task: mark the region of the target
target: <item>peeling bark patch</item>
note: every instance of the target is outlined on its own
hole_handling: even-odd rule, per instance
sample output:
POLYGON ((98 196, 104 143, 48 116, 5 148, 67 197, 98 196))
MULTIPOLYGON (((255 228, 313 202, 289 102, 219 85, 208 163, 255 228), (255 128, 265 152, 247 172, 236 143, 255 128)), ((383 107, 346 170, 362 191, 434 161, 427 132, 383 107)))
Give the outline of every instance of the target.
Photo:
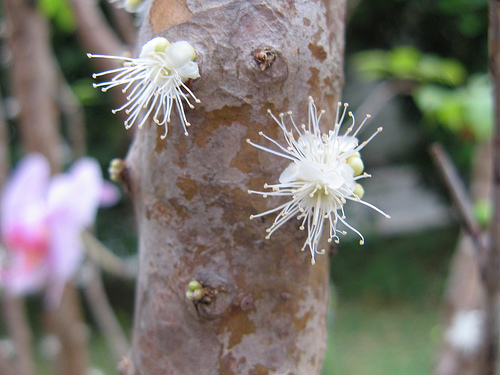
POLYGON ((248 174, 255 170, 258 165, 258 153, 256 148, 249 145, 246 141, 246 136, 241 141, 241 149, 239 153, 231 160, 230 167, 236 168, 242 172, 248 174))
POLYGON ((295 318, 293 321, 294 324, 297 331, 299 332, 303 331, 306 327, 306 326, 310 319, 310 314, 309 312, 304 315, 304 316, 300 318, 296 317, 295 318))
POLYGON ((229 354, 221 358, 219 362, 219 375, 238 375, 242 373, 244 366, 247 361, 245 357, 241 357, 238 361, 229 353, 229 354))
POLYGON ((180 218, 185 219, 189 216, 188 215, 187 209, 174 198, 170 198, 172 199, 169 199, 169 203, 172 205, 175 210, 175 212, 180 218))
POLYGON ((312 54, 314 58, 322 62, 328 57, 327 53, 322 45, 317 45, 310 43, 308 46, 308 47, 312 54))
POLYGON ((194 197, 197 193, 199 191, 200 187, 194 180, 188 178, 180 177, 177 180, 177 184, 176 184, 183 192, 186 199, 191 202, 194 197))
MULTIPOLYGON (((251 200, 248 193, 238 188, 232 189, 228 187, 221 188, 221 193, 228 199, 224 204, 224 214, 223 218, 225 222, 238 222, 247 223, 253 207, 251 200), (234 210, 235 202, 239 205, 240 209, 236 211, 234 210)), ((248 242, 244 242, 244 243, 248 245, 248 242)))
POLYGON ((245 104, 240 107, 238 106, 230 107, 225 105, 222 109, 213 111, 205 114, 204 118, 203 125, 199 127, 194 135, 196 144, 200 147, 204 147, 211 139, 211 135, 216 129, 222 125, 230 126, 236 118, 240 124, 250 123, 250 114, 251 107, 249 104, 245 104))
POLYGON ((233 309, 231 313, 227 318, 223 326, 223 332, 230 333, 229 342, 227 348, 229 350, 240 343, 241 343, 243 336, 256 333, 256 329, 255 325, 249 318, 247 314, 238 309, 233 309))
POLYGON ((166 205, 159 201, 147 206, 146 211, 146 216, 148 220, 155 219, 160 225, 164 226, 168 226, 173 216, 172 212, 166 207, 166 205))
POLYGON ((314 97, 319 97, 321 93, 320 92, 316 92, 317 90, 319 79, 319 71, 318 69, 314 67, 310 67, 309 69, 311 73, 311 77, 310 78, 307 82, 311 87, 311 95, 314 97))
POLYGON ((270 369, 264 365, 258 364, 256 366, 249 371, 249 375, 269 375, 270 371, 270 369))
POLYGON ((185 0, 155 0, 150 11, 150 18, 153 34, 157 34, 161 32, 188 21, 191 17, 192 13, 188 8, 185 0))

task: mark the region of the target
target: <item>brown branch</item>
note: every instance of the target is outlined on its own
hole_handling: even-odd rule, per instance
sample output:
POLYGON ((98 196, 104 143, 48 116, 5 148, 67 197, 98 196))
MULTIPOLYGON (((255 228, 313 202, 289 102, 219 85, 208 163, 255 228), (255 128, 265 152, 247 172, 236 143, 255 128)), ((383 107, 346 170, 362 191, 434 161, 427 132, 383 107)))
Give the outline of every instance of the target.
POLYGON ((137 276, 137 271, 133 264, 126 262, 114 254, 96 238, 91 233, 84 231, 81 236, 86 251, 88 256, 105 271, 114 276, 129 280, 135 280, 137 276))
POLYGON ((128 352, 129 345, 125 335, 115 315, 106 295, 100 272, 93 262, 87 262, 87 266, 90 268, 91 278, 84 288, 84 292, 93 315, 101 331, 104 336, 111 351, 114 361, 118 364, 119 360, 128 352))
POLYGON ((18 122, 22 135, 24 146, 28 152, 39 152, 45 155, 51 166, 52 172, 59 171, 61 159, 61 144, 58 132, 58 112, 55 104, 57 75, 53 65, 53 55, 50 48, 49 35, 49 28, 46 21, 38 12, 30 0, 4 0, 4 8, 7 18, 9 30, 7 41, 12 54, 12 58, 10 66, 14 94, 20 105, 20 113, 18 122))
MULTIPOLYGON (((99 8, 96 1, 86 0, 70 0, 74 13, 77 18, 77 35, 82 44, 87 51, 93 54, 104 54, 121 56, 129 49, 121 43, 121 42, 107 22, 102 12, 99 8)), ((96 59, 95 63, 102 71, 112 69, 118 67, 117 61, 106 59, 96 59)))
POLYGON ((9 361, 5 358, 4 354, 0 352, 0 373, 3 375, 22 375, 17 373, 16 373, 15 369, 9 361))
POLYGON ((128 46, 132 48, 135 46, 137 35, 137 20, 134 15, 128 12, 124 9, 116 6, 106 1, 104 3, 109 11, 111 20, 120 35, 128 46))
POLYGON ((8 175, 9 170, 10 166, 10 160, 9 151, 10 147, 8 127, 5 118, 3 106, 3 98, 0 92, 0 188, 2 187, 8 175))
POLYGON ((15 364, 16 372, 20 375, 35 375, 35 367, 33 359, 31 330, 28 323, 23 299, 4 295, 2 302, 2 310, 8 332, 14 343, 16 354, 15 364))
POLYGON ((60 344, 60 349, 56 354, 56 374, 63 375, 88 375, 87 332, 83 320, 80 298, 78 291, 72 283, 67 282, 61 300, 58 306, 49 306, 45 308, 43 316, 47 330, 57 338, 60 344))
POLYGON ((410 94, 411 88, 415 86, 415 82, 413 81, 396 79, 384 80, 374 87, 369 94, 357 108, 355 114, 357 119, 359 114, 363 115, 361 117, 365 116, 368 112, 374 119, 387 103, 395 97, 402 94, 410 94))
MULTIPOLYGON (((2 313, 8 334, 13 341, 16 353, 13 365, 2 356, 0 367, 2 372, 11 375, 35 375, 35 369, 32 350, 32 341, 30 328, 27 319, 23 300, 19 298, 9 296, 4 294, 1 301, 2 313)), ((7 178, 8 172, 10 165, 9 148, 9 136, 3 110, 3 103, 1 95, 0 96, 0 130, 0 190, 7 178)), ((23 16, 17 13, 17 9, 10 9, 14 5, 6 1, 5 6, 5 10, 7 17, 15 17, 9 20, 13 29, 9 35, 12 46, 12 39, 17 39, 16 33, 20 31, 16 26, 16 19, 23 16)))
MULTIPOLYGON (((77 35, 82 45, 87 52, 94 54, 99 54, 120 56, 131 54, 130 48, 124 45, 120 40, 108 23, 104 15, 98 6, 96 1, 86 0, 70 0, 75 16, 76 14, 78 24, 77 31, 77 35)), ((113 59, 93 58, 92 62, 100 72, 117 68, 120 66, 118 61, 113 59)), ((117 108, 127 101, 125 93, 118 89, 109 91, 114 95, 117 108)), ((127 116, 123 110, 117 113, 124 121, 127 116)), ((133 131, 126 134, 132 135, 133 131)))
POLYGON ((57 60, 53 59, 54 68, 55 68, 57 76, 57 103, 63 117, 66 127, 68 140, 74 159, 84 156, 86 153, 86 143, 85 138, 86 132, 84 111, 78 99, 65 78, 57 60))
POLYGON ((499 358, 500 318, 499 306, 500 298, 500 179, 500 3, 496 0, 489 0, 489 52, 490 70, 494 91, 494 115, 495 128, 493 146, 493 194, 494 214, 489 230, 489 246, 483 260, 486 295, 486 323, 485 328, 486 350, 483 374, 498 374, 500 366, 499 358))
POLYGON ((465 231, 470 235, 474 242, 477 254, 482 254, 484 250, 484 246, 481 239, 481 230, 475 219, 473 212, 473 206, 463 182, 448 155, 441 145, 437 144, 433 144, 430 148, 430 152, 436 165, 437 165, 449 192, 455 207, 456 207, 460 220, 465 231))

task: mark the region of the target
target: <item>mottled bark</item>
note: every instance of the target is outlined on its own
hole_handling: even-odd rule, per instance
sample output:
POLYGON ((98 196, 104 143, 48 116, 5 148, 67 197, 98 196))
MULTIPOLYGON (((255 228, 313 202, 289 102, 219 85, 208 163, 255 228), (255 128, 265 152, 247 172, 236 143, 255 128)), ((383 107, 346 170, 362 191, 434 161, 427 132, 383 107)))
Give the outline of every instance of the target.
POLYGON ((190 85, 202 103, 186 113, 191 125, 189 137, 184 136, 179 120, 173 116, 168 138, 160 140, 163 129, 151 122, 137 133, 128 157, 126 173, 135 205, 139 231, 140 270, 138 281, 132 354, 122 365, 123 373, 147 375, 168 374, 319 374, 326 344, 326 324, 329 276, 328 256, 317 256, 317 265, 311 266, 309 253, 300 251, 306 234, 298 230, 299 223, 293 219, 266 241, 265 234, 275 217, 267 217, 250 221, 248 216, 278 205, 281 201, 247 194, 247 189, 261 189, 265 182, 276 182, 287 161, 260 151, 246 143, 246 139, 263 142, 258 136, 259 130, 279 138, 278 127, 266 113, 268 108, 276 112, 292 110, 298 123, 307 122, 307 96, 312 95, 320 108, 327 110, 322 125, 332 128, 336 103, 340 98, 344 35, 344 0, 305 1, 154 0, 149 2, 139 39, 141 44, 158 35, 173 41, 186 40, 194 45, 202 76, 190 85), (199 280, 208 297, 196 304, 184 297, 190 280, 199 280), (269 49, 276 58, 270 67, 263 70, 253 56, 259 49, 269 49))

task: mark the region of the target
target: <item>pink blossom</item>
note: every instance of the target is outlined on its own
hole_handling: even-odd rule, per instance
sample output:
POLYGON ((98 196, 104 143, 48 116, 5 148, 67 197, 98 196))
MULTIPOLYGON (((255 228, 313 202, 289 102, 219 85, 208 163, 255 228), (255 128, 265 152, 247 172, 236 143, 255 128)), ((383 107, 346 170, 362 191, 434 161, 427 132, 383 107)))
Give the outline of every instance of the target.
POLYGON ((84 158, 78 159, 67 172, 50 177, 50 169, 47 161, 41 154, 29 154, 22 159, 6 184, 1 198, 0 217, 0 234, 5 253, 4 261, 1 268, 0 283, 5 292, 14 295, 22 295, 40 290, 46 286, 49 301, 58 302, 65 283, 75 272, 83 257, 83 249, 80 236, 82 230, 93 223, 101 200, 104 183, 99 165, 94 159, 84 158))

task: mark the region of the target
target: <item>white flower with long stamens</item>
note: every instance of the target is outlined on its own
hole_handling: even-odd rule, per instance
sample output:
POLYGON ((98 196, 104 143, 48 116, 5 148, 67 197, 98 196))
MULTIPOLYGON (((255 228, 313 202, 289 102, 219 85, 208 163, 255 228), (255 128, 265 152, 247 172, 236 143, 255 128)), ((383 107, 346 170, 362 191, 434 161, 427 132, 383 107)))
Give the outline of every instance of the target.
POLYGON ((267 215, 272 213, 279 212, 271 227, 267 229, 267 238, 292 217, 297 217, 301 222, 299 229, 309 231, 302 250, 309 246, 312 255, 311 263, 315 264, 315 253, 325 253, 324 249, 319 250, 318 246, 326 221, 329 225, 329 241, 339 242, 339 234, 346 235, 345 231, 338 229, 339 222, 360 236, 360 244, 364 243, 364 236, 346 221, 344 206, 348 201, 360 202, 390 219, 391 217, 373 205, 362 200, 364 191, 358 180, 371 176, 363 172, 364 166, 359 152, 383 129, 380 128, 367 140, 359 144, 357 135, 370 115, 354 131, 355 122, 354 115, 347 111, 348 104, 339 105, 334 129, 323 134, 319 124, 324 110, 318 114, 313 99, 309 96, 309 114, 308 125, 297 126, 290 112, 287 113, 291 122, 291 127, 287 128, 284 121, 285 114, 281 113, 278 118, 268 111, 282 130, 286 145, 284 146, 261 132, 259 134, 274 144, 275 149, 265 147, 247 140, 252 146, 292 161, 283 171, 279 178, 279 183, 270 185, 265 184, 264 188, 272 190, 267 192, 250 190, 248 192, 264 196, 286 196, 292 198, 287 202, 265 212, 255 215, 251 215, 250 219, 267 215), (347 114, 353 122, 341 136, 339 130, 347 114))
POLYGON ((166 137, 172 109, 175 103, 185 134, 188 135, 187 128, 191 124, 187 121, 184 111, 183 100, 190 108, 194 108, 189 99, 190 96, 196 103, 201 102, 185 84, 188 80, 200 77, 197 63, 193 61, 196 55, 193 47, 187 41, 180 41, 170 44, 165 38, 157 37, 143 45, 139 58, 130 58, 119 56, 99 55, 87 54, 91 58, 105 58, 123 61, 122 67, 94 74, 93 78, 111 74, 115 75, 110 81, 94 84, 94 87, 99 87, 103 92, 118 86, 124 86, 121 92, 128 93, 127 102, 118 109, 113 110, 113 113, 124 110, 129 115, 124 124, 128 130, 135 122, 141 128, 152 113, 154 122, 165 127, 165 133, 161 136, 162 140, 166 137), (141 120, 140 118, 141 112, 145 112, 141 120))

